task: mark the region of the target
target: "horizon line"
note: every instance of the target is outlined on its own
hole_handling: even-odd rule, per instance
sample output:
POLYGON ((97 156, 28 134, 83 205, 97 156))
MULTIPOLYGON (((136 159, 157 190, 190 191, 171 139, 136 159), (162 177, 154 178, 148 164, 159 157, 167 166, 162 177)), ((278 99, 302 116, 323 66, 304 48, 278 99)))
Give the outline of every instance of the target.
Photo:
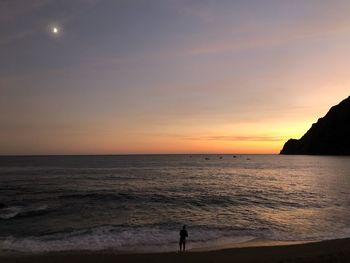
POLYGON ((125 156, 156 155, 280 155, 280 153, 126 153, 124 154, 10 154, 4 155, 0 154, 0 157, 34 157, 53 156, 125 156))

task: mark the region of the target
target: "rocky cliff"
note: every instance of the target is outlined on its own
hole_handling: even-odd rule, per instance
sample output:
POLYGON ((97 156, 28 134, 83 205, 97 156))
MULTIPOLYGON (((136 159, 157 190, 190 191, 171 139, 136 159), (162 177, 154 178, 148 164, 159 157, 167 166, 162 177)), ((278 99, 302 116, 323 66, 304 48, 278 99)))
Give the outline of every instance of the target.
POLYGON ((296 154, 319 155, 350 155, 350 96, 337 105, 332 107, 326 115, 315 123, 312 126, 299 140, 293 139, 288 140, 281 151, 281 154, 296 154))

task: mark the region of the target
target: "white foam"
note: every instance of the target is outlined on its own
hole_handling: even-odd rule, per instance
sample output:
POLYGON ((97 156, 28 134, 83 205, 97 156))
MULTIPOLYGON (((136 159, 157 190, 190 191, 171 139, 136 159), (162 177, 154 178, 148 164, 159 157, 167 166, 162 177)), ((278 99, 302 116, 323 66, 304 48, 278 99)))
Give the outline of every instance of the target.
POLYGON ((38 206, 11 206, 3 208, 0 211, 0 219, 10 219, 15 217, 19 215, 23 215, 28 214, 34 212, 39 212, 44 211, 48 209, 48 206, 46 205, 42 205, 38 206))
MULTIPOLYGON (((81 250, 112 250, 116 252, 160 252, 173 251, 178 249, 178 231, 144 227, 134 228, 122 228, 108 226, 87 230, 77 231, 70 233, 63 233, 38 237, 16 238, 12 236, 0 239, 0 250, 5 251, 32 252, 32 253, 41 252, 58 251, 81 250)), ((226 244, 244 242, 255 238, 252 236, 238 236, 223 230, 204 230, 199 229, 189 231, 190 235, 188 245, 188 249, 216 246, 226 244)))
POLYGON ((23 209, 23 207, 19 206, 13 206, 11 207, 7 207, 0 210, 0 219, 10 219, 18 215, 23 209))

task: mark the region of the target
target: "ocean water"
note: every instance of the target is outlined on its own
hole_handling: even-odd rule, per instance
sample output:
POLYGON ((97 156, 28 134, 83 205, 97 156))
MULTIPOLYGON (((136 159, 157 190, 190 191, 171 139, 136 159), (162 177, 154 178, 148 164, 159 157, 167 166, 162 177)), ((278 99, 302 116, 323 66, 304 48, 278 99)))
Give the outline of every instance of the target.
POLYGON ((286 241, 296 240, 301 241, 320 240, 350 236, 350 157, 255 155, 203 155, 131 155, 127 156, 48 156, 26 157, 0 157, 0 251, 35 252, 78 250, 113 250, 117 252, 173 251, 178 249, 178 233, 183 224, 187 225, 189 236, 188 248, 198 248, 242 242, 258 238, 262 239, 286 241))

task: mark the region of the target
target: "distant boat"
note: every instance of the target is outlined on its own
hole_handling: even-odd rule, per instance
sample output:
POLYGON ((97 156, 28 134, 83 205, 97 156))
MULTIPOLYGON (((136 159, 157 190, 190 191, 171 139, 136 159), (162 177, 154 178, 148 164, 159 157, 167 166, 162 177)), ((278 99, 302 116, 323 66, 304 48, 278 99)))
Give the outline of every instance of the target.
POLYGON ((249 158, 245 159, 248 160, 252 160, 249 158))
POLYGON ((206 157, 205 160, 210 160, 210 158, 206 157))
POLYGON ((222 155, 221 157, 220 155, 219 159, 223 159, 222 155))
POLYGON ((233 158, 237 158, 236 154, 235 156, 234 154, 233 158))

